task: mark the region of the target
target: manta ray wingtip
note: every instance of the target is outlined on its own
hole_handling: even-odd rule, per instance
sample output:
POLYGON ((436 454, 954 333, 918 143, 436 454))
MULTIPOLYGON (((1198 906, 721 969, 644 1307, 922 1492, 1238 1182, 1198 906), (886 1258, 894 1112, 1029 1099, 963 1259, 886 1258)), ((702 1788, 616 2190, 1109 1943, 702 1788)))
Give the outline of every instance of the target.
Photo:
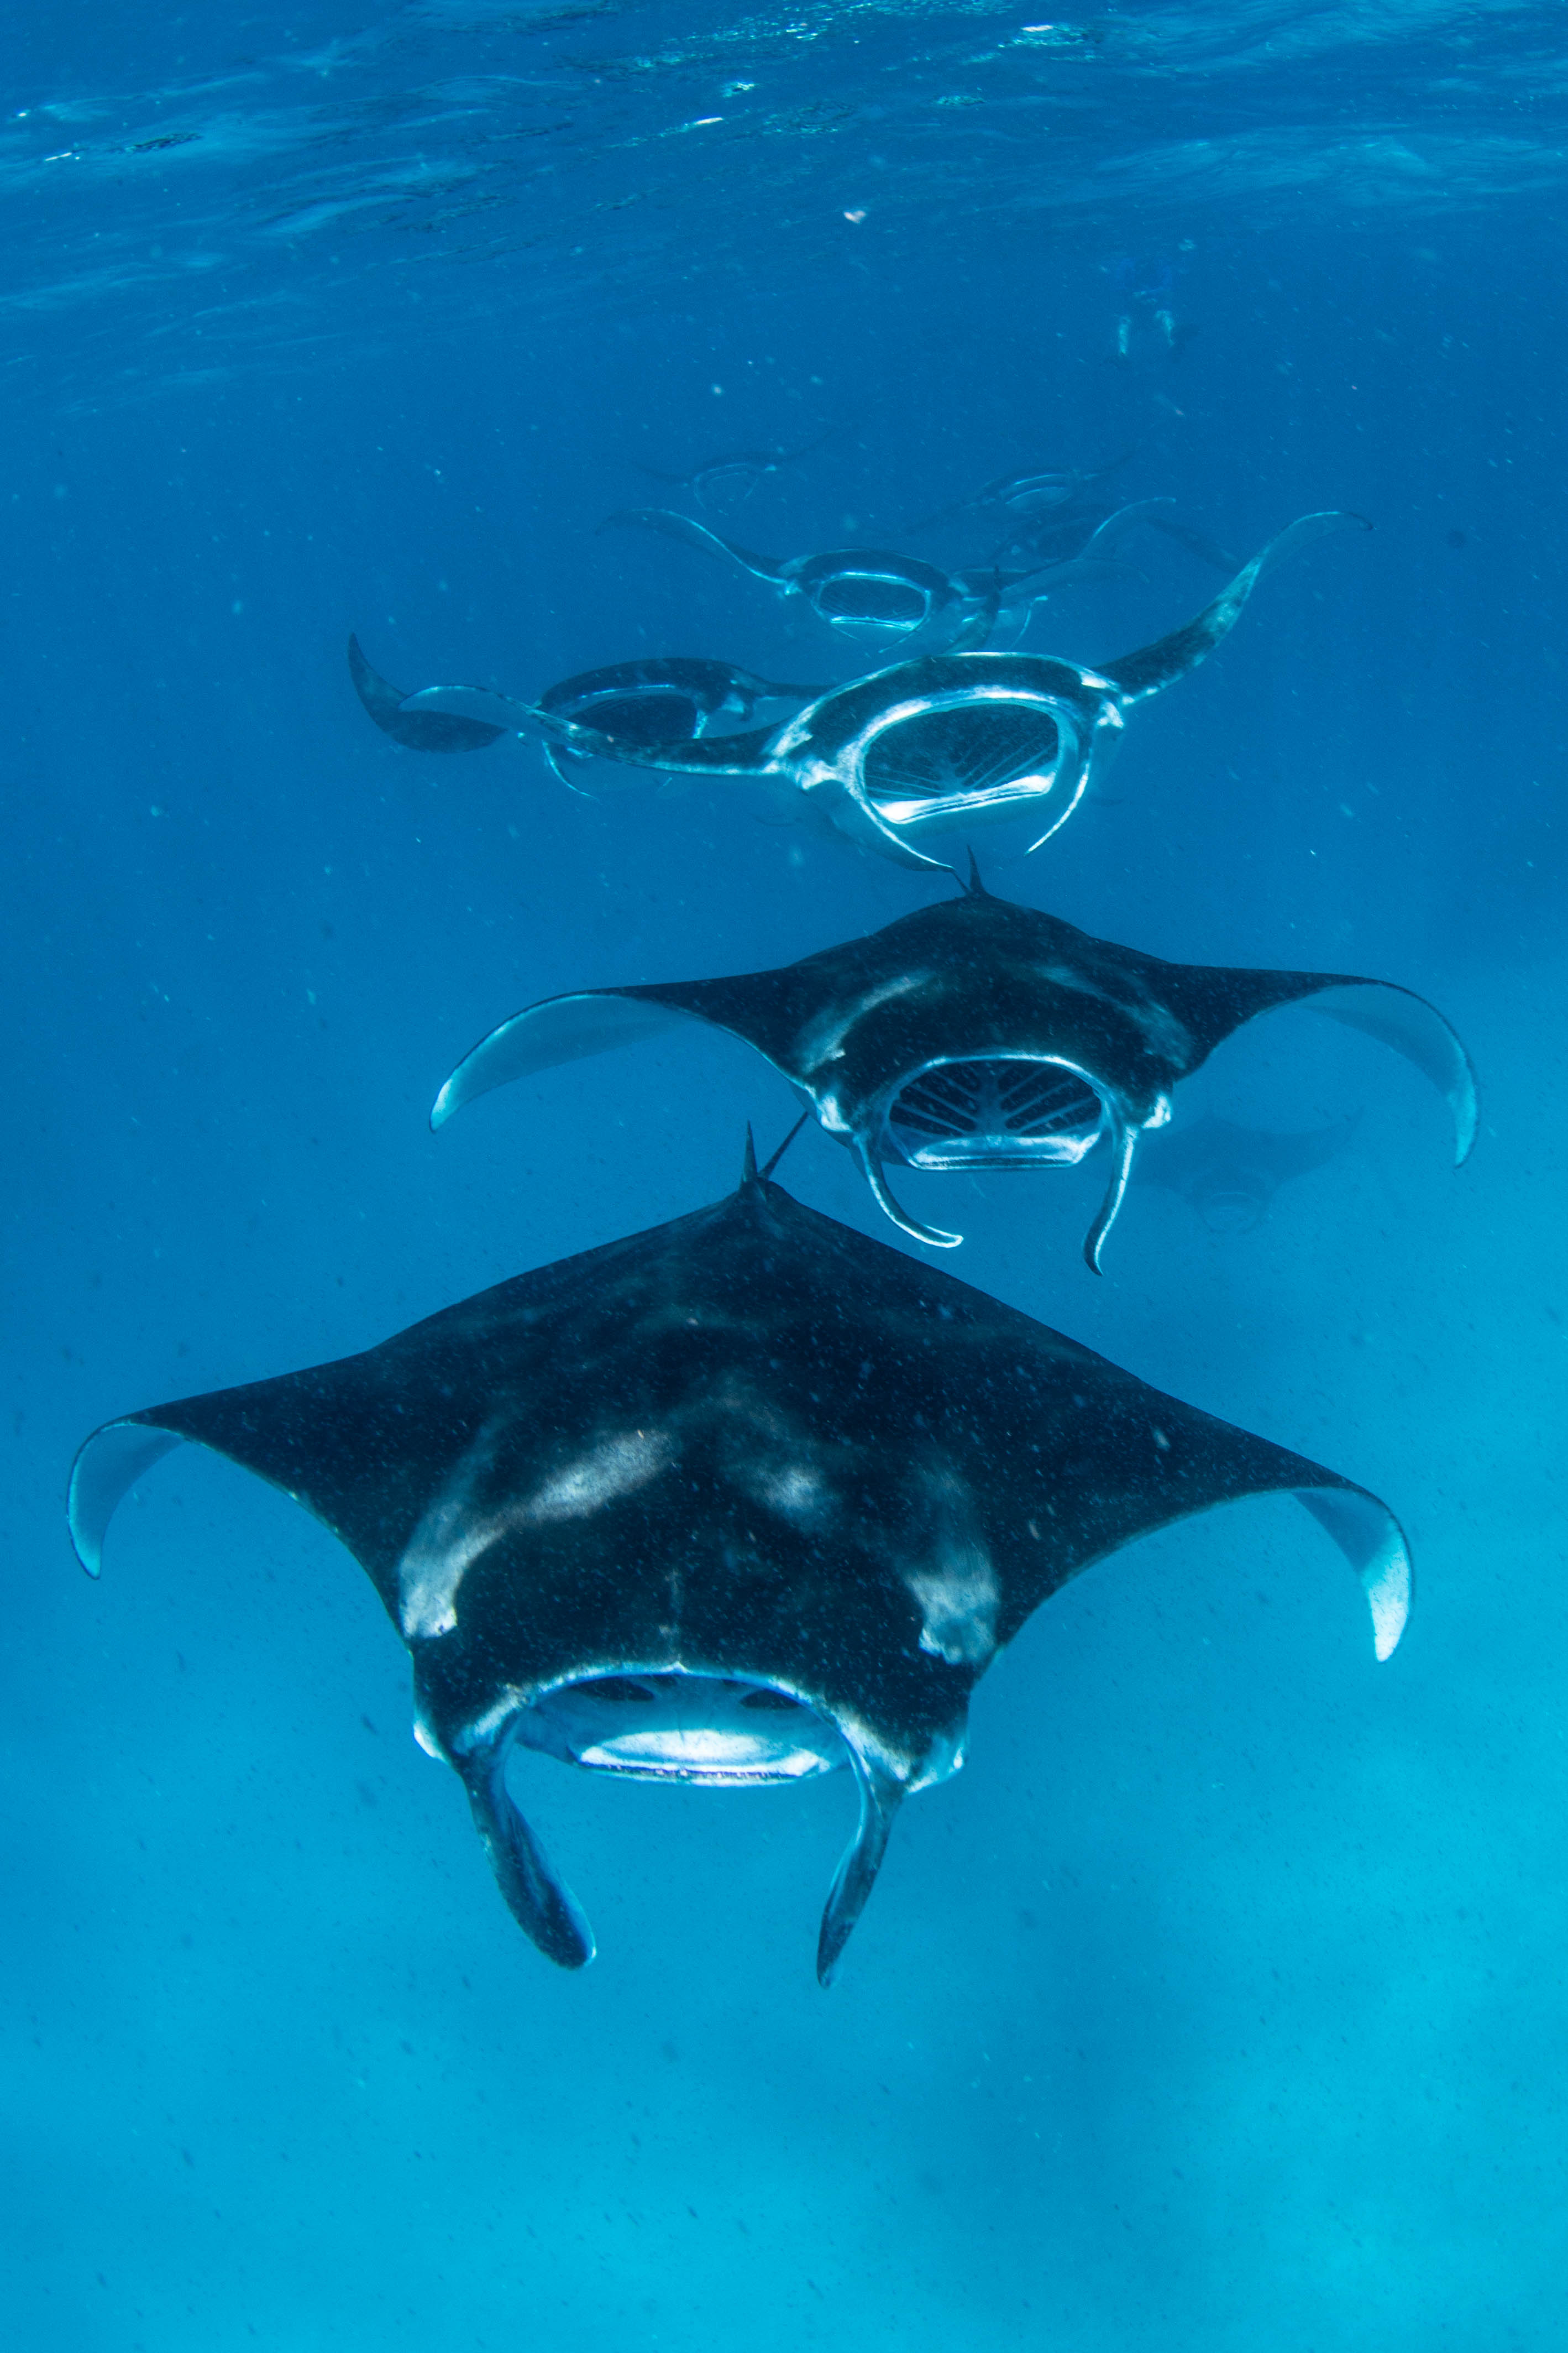
POLYGON ((1362 1585, 1371 1614, 1376 1660, 1385 1663, 1398 1645, 1407 1624, 1414 1596, 1414 1576, 1407 1540, 1397 1518, 1377 1496, 1348 1482, 1295 1489, 1297 1499, 1336 1543, 1362 1585))
POLYGON ((148 1470, 182 1442, 182 1433, 133 1417, 102 1425, 82 1443, 72 1464, 68 1491, 68 1523, 73 1548, 82 1568, 95 1579, 100 1575, 103 1547, 110 1524, 120 1503, 148 1470))

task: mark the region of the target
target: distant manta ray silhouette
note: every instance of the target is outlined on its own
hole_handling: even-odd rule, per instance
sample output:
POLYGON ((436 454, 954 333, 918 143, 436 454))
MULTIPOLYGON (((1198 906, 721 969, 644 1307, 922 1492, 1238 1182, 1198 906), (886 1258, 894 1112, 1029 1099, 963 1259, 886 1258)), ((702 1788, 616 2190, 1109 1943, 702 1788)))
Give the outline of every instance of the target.
POLYGON ((749 449, 726 453, 708 460, 686 473, 665 471, 637 459, 630 461, 638 472, 670 487, 687 490, 706 506, 718 495, 731 502, 749 497, 760 481, 779 473, 814 453, 845 428, 833 427, 806 444, 791 449, 749 449))
POLYGON ((1250 1232, 1264 1221, 1276 1192, 1283 1185, 1323 1166, 1344 1147, 1361 1122, 1359 1111, 1326 1126, 1302 1133, 1254 1130, 1206 1113, 1190 1124, 1160 1134, 1138 1163, 1136 1176, 1141 1184, 1163 1187, 1184 1198, 1213 1233, 1250 1232))
POLYGON ((991 479, 974 493, 922 516, 904 527, 910 533, 933 529, 967 516, 1001 509, 1017 516, 1039 514, 1069 507, 1081 512, 1096 486, 1128 463, 1135 452, 1130 449, 1100 468, 1040 470, 1003 474, 991 479))
POLYGON ((1101 579, 1116 574, 1112 547, 1142 510, 1139 506, 1109 517, 1070 560, 1036 560, 1024 568, 1003 572, 994 565, 950 574, 921 559, 877 548, 845 548, 786 558, 766 556, 721 537, 690 518, 666 509, 626 509, 608 516, 599 529, 625 526, 646 529, 727 559, 786 598, 800 597, 817 617, 839 633, 867 643, 909 640, 945 617, 949 626, 945 650, 971 649, 984 644, 1003 613, 1023 617, 1057 588, 1075 580, 1101 579))
POLYGON ((871 1890, 900 1800, 952 1774, 963 1760, 970 1694, 989 1662, 1053 1592, 1135 1538, 1242 1497, 1291 1493, 1340 1547, 1367 1593, 1379 1659, 1393 1652, 1410 1607, 1410 1563, 1399 1525, 1378 1497, 1331 1471, 1174 1399, 1026 1315, 804 1207, 758 1172, 749 1148, 740 1191, 717 1205, 496 1286, 350 1358, 130 1414, 102 1426, 81 1448, 70 1478, 69 1521, 79 1558, 96 1574, 109 1522, 121 1496, 181 1440, 196 1441, 281 1489, 327 1525, 367 1572, 413 1659, 417 1737, 459 1773, 504 1901, 542 1953, 566 1968, 593 1958, 589 1925, 519 1807, 507 1767, 527 1749, 612 1775, 723 1787, 797 1781, 847 1765, 859 1786, 859 1819, 822 1914, 816 1968, 826 1985, 871 1890))
POLYGON ((507 1082, 698 1019, 743 1037, 791 1082, 826 1133, 848 1146, 884 1214, 917 1241, 952 1248, 963 1237, 921 1223, 901 1208, 887 1184, 885 1161, 933 1171, 1079 1166, 1103 1139, 1111 1161, 1103 1200, 1083 1246, 1093 1271, 1123 1199, 1140 1136, 1171 1120, 1174 1090, 1245 1022, 1293 1003, 1394 1047, 1434 1082, 1451 1107, 1458 1163, 1472 1148, 1477 1119, 1475 1076, 1462 1043, 1435 1007, 1395 985, 1352 975, 1177 965, 1094 937, 1055 917, 990 895, 974 874, 963 897, 902 917, 877 933, 780 968, 727 978, 567 993, 524 1008, 481 1040, 446 1081, 431 1115, 437 1128, 476 1098, 507 1082))
MULTIPOLYGON (((388 706, 373 699, 356 669, 356 683, 372 718, 395 736, 409 715, 422 721, 454 705, 467 722, 488 721, 499 734, 534 726, 558 747, 666 774, 742 778, 766 788, 783 807, 903 866, 950 871, 917 845, 921 838, 1043 814, 1047 821, 1028 847, 1035 850, 1068 820, 1120 739, 1128 712, 1188 673, 1228 634, 1260 577, 1289 552, 1342 527, 1372 528, 1362 517, 1333 511, 1307 515, 1282 531, 1192 621, 1149 645, 1094 670, 1057 657, 971 650, 924 655, 825 691, 789 719, 753 729, 648 742, 550 707, 577 679, 530 704, 472 688, 429 687, 388 706)), ((737 694, 788 691, 718 664, 737 694)))

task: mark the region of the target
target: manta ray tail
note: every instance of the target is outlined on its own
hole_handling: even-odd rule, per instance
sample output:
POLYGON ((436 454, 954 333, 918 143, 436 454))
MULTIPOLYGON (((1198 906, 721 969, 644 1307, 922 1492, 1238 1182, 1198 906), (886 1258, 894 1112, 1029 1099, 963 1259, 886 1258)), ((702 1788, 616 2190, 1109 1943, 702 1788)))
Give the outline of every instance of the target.
POLYGON ((825 1989, 832 1984, 840 1955, 868 1900, 885 1853, 891 1827, 903 1793, 896 1779, 851 1744, 847 1744, 859 1791, 859 1813, 856 1831, 839 1863, 824 1910, 818 1939, 817 1977, 825 1989))
POLYGON ((759 1182, 767 1182, 811 1115, 809 1109, 801 1113, 758 1174, 759 1182))
POLYGON ((506 1741, 501 1737, 458 1762, 476 1825, 506 1904, 521 1927, 545 1957, 563 1968, 577 1969, 594 1959, 595 1948, 590 1926, 569 1891, 555 1873, 541 1844, 505 1786, 506 1741))
POLYGON ((1229 632, 1259 579, 1289 553, 1330 532, 1350 527, 1369 531, 1373 527, 1366 518, 1346 511, 1321 511, 1300 518, 1277 535, 1236 576, 1215 599, 1189 623, 1163 638, 1100 668, 1100 673, 1117 688, 1124 704, 1133 703, 1161 691, 1195 667, 1229 632))

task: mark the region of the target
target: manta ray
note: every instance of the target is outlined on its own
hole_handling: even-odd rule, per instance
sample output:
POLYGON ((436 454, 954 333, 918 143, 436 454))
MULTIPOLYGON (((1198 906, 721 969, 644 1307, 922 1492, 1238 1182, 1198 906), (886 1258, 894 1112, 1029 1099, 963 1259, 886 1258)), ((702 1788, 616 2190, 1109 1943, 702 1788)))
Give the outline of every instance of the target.
POLYGON ((1185 1199, 1213 1233, 1246 1233, 1260 1226, 1279 1187, 1325 1165, 1344 1147, 1359 1124, 1359 1111, 1323 1127, 1303 1132, 1258 1131, 1209 1114, 1161 1137, 1137 1165, 1140 1182, 1171 1190, 1185 1199))
POLYGON ((1100 468, 1027 470, 994 476, 973 494, 919 518, 904 527, 910 533, 935 529, 967 517, 1001 513, 1016 517, 1069 512, 1076 518, 1087 515, 1084 536, 1111 512, 1105 501, 1096 497, 1097 486, 1129 462, 1134 452, 1131 449, 1100 468))
POLYGON ((937 1171, 1079 1166, 1103 1142, 1110 1147, 1107 1187, 1083 1248, 1094 1271, 1126 1191, 1140 1135, 1171 1119, 1173 1091, 1246 1021, 1293 1003, 1394 1047, 1435 1082, 1451 1106, 1459 1164, 1469 1155, 1478 1124, 1475 1074, 1459 1038, 1430 1003, 1396 985, 1356 975, 1178 965, 1088 934, 1059 918, 990 895, 973 870, 962 897, 902 917, 878 932, 780 968, 726 978, 565 993, 526 1008, 483 1039, 446 1082, 431 1115, 436 1127, 493 1087, 698 1018, 742 1037, 790 1082, 827 1134, 848 1146, 885 1214, 915 1240, 955 1247, 963 1237, 920 1222, 898 1204, 886 1179, 885 1162, 937 1171))
MULTIPOLYGON (((376 722, 395 734, 404 712, 423 728, 431 719, 488 712, 500 733, 535 727, 556 747, 667 774, 744 779, 762 787, 785 809, 906 867, 950 871, 919 846, 924 838, 1040 815, 1046 823, 1028 849, 1037 849, 1068 820, 1121 737, 1127 712, 1187 674, 1228 634, 1262 575, 1292 551, 1331 530, 1372 527, 1360 516, 1331 511, 1301 517, 1268 543, 1196 617, 1150 645, 1094 669, 1048 656, 972 650, 923 655, 816 694, 789 719, 754 728, 647 741, 616 727, 613 709, 588 719, 573 715, 564 699, 585 681, 571 680, 529 705, 471 688, 426 688, 389 708, 359 689, 376 722)), ((735 697, 791 691, 715 664, 735 697)), ((420 749, 461 748, 401 737, 420 749)))
POLYGON ((846 428, 834 426, 805 444, 791 448, 744 449, 724 453, 708 459, 684 475, 661 470, 637 459, 631 461, 638 471, 670 487, 686 491, 706 506, 736 503, 750 497, 760 481, 778 474, 819 449, 846 428))
POLYGON ((1024 621, 1033 606, 1068 581, 1104 578, 1114 573, 1113 546, 1143 509, 1142 504, 1111 514, 1067 558, 1036 558, 1025 568, 1003 572, 994 565, 950 574, 921 559, 872 547, 838 549, 785 558, 768 557, 724 538, 674 510, 641 508, 620 510, 606 518, 600 530, 625 526, 649 530, 731 562, 752 576, 768 583, 784 598, 798 597, 837 633, 870 644, 908 639, 946 617, 949 650, 983 646, 1004 611, 1024 621))
MULTIPOLYGON (((448 754, 483 749, 519 732, 513 712, 586 722, 607 740, 631 746, 697 739, 717 717, 751 718, 760 703, 771 701, 802 702, 823 693, 821 686, 773 682, 716 659, 661 656, 608 665, 571 677, 544 691, 536 706, 518 706, 506 697, 481 687, 441 687, 406 693, 385 680, 371 664, 354 635, 347 647, 351 678, 366 712, 395 743, 419 752, 448 754), (472 715, 477 707, 500 715, 487 719, 472 715)), ((545 756, 561 780, 575 790, 564 764, 583 765, 592 754, 548 741, 545 756)))
POLYGON ((70 1478, 70 1526, 80 1560, 96 1574, 108 1525, 121 1496, 182 1440, 202 1444, 289 1493, 332 1531, 368 1574, 412 1657, 417 1738, 459 1773, 502 1894, 520 1926, 552 1961, 576 1968, 595 1951, 587 1922, 517 1804, 508 1763, 524 1749, 605 1773, 722 1787, 787 1783, 847 1767, 859 1786, 859 1818, 820 1924, 818 1974, 826 1984, 874 1881, 900 1802, 962 1763, 970 1693, 992 1659, 1062 1584, 1140 1536, 1247 1495, 1292 1493, 1335 1542, 1364 1586, 1380 1659, 1397 1643, 1409 1608, 1410 1564, 1399 1525, 1376 1496, 1330 1470, 1169 1397, 1025 1314, 801 1205, 756 1168, 749 1143, 740 1189, 714 1206, 499 1284, 349 1358, 119 1417, 85 1441, 70 1478))

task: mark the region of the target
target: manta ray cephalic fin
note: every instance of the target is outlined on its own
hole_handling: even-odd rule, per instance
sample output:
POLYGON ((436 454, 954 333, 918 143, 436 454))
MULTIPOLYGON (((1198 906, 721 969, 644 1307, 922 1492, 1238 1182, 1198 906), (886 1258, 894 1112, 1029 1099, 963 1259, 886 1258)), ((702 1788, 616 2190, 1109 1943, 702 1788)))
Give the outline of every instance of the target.
POLYGON ((963 1235, 927 1226, 905 1211, 892 1195, 877 1153, 858 1135, 851 1139, 851 1150, 880 1209, 898 1228, 911 1238, 931 1247, 948 1249, 962 1246, 963 1235))
POLYGON ((1118 1116, 1114 1119, 1110 1139, 1114 1161, 1101 1206, 1085 1239, 1082 1254, 1090 1271, 1101 1274, 1100 1253, 1123 1202, 1130 1180, 1139 1131, 1118 1116))
POLYGON ((563 1968, 579 1969, 595 1958, 595 1944, 588 1923, 570 1891, 556 1874, 541 1843, 506 1787, 505 1767, 509 1744, 503 1736, 457 1761, 477 1829, 504 1901, 520 1926, 545 1957, 563 1968))
POLYGON ((860 1796, 858 1825, 835 1874, 821 1920, 816 1964, 818 1981, 826 1989, 832 1985, 840 1955, 868 1901, 885 1854, 890 1831, 903 1792, 898 1781, 849 1741, 846 1742, 860 1796))

